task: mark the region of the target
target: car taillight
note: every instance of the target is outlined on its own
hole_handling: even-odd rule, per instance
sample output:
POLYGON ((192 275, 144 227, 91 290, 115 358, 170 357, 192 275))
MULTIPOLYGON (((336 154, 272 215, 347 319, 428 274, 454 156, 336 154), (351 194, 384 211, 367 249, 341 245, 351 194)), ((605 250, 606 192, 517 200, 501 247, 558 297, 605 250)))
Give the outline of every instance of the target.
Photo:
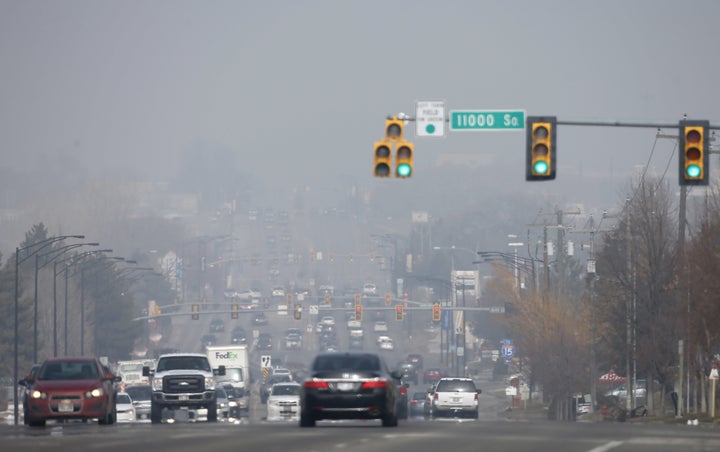
POLYGON ((478 396, 477 392, 474 396, 474 400, 476 401, 478 400, 478 396))
POLYGON ((438 400, 438 393, 435 393, 433 397, 434 400, 438 400))
POLYGON ((411 400, 410 403, 412 405, 416 405, 417 403, 417 401, 415 400, 411 400))
POLYGON ((329 386, 328 382, 324 381, 312 380, 309 380, 305 381, 304 386, 307 389, 327 389, 330 387, 329 386))
POLYGON ((400 394, 404 396, 405 394, 406 396, 406 388, 405 386, 401 386, 400 390, 400 394))
POLYGON ((387 388, 389 383, 385 380, 370 380, 372 381, 367 381, 363 382, 362 387, 362 389, 366 389, 387 388))

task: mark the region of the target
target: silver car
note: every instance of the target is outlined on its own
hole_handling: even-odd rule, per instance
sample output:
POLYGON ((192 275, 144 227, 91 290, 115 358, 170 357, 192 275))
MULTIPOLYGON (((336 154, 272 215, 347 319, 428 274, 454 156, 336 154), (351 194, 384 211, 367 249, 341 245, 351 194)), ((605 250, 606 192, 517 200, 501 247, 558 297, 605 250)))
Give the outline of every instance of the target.
POLYGON ((132 400, 132 403, 135 409, 135 413, 137 421, 150 421, 151 402, 152 390, 151 385, 134 385, 125 387, 125 392, 129 395, 132 400))

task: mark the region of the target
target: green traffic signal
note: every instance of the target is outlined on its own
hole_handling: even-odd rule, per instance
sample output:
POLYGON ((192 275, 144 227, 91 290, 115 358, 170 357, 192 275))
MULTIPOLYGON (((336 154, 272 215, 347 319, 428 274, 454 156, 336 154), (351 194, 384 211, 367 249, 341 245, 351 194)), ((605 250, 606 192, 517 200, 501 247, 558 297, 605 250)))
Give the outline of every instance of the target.
POLYGON ((536 161, 533 168, 534 173, 539 174, 547 174, 549 167, 546 161, 536 161))
POLYGON ((700 177, 701 173, 700 167, 696 164, 692 164, 687 167, 686 172, 687 172, 687 176, 691 178, 696 178, 700 177))
POLYGON ((397 176, 402 177, 408 177, 411 175, 412 169, 410 165, 406 163, 402 163, 397 166, 397 176))

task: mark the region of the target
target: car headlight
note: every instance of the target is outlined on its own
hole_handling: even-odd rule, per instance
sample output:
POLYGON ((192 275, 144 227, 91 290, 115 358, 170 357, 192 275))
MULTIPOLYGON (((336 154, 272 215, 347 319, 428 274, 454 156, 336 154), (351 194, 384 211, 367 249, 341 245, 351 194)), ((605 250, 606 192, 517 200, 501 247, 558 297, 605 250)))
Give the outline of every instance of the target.
POLYGON ((268 403, 268 405, 273 406, 278 406, 279 404, 279 402, 275 400, 269 400, 268 403))
POLYGON ((33 390, 30 394, 30 397, 34 399, 45 399, 47 398, 47 394, 37 390, 33 390))
POLYGON ((214 390, 215 388, 215 381, 213 377, 205 377, 205 388, 207 389, 214 390))
POLYGON ((239 404, 235 401, 230 401, 228 404, 229 407, 237 407, 238 405, 239 404))
POLYGON ((152 381, 152 387, 153 391, 162 391, 163 387, 163 382, 162 378, 153 378, 152 381))
POLYGON ((85 397, 90 398, 94 398, 102 396, 104 392, 102 388, 96 388, 94 389, 85 393, 85 397))

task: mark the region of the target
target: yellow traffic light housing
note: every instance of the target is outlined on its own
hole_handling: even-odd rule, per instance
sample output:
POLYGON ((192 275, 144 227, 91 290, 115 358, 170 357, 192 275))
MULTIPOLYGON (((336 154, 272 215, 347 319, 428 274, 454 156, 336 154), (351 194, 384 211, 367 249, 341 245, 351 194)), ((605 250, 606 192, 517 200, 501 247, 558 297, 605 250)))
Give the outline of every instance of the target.
POLYGON ((199 320, 199 304, 194 304, 191 306, 192 316, 192 320, 199 320))
POLYGON ((386 293, 385 296, 385 303, 387 307, 391 306, 392 302, 392 294, 390 293, 386 293))
POLYGON ((414 144, 403 140, 397 143, 396 152, 395 176, 401 178, 407 178, 411 176, 413 171, 414 144))
POLYGON ((376 177, 390 177, 392 159, 391 152, 391 142, 387 140, 374 143, 374 154, 373 175, 376 177))
POLYGON ((295 304, 294 319, 297 320, 301 320, 302 314, 302 305, 300 304, 295 304))
POLYGON ((401 304, 400 304, 396 306, 395 317, 396 321, 403 321, 404 317, 404 306, 401 304))
POLYGON ((238 304, 232 304, 231 307, 231 319, 238 319, 238 308, 239 310, 238 304))
POLYGON ((398 141, 403 139, 403 128, 404 126, 403 121, 398 119, 398 118, 394 116, 390 119, 386 119, 385 132, 385 139, 389 141, 398 141))
POLYGON ((330 292, 325 292, 324 297, 324 303, 327 305, 331 304, 331 296, 330 292))
POLYGON ((287 293, 286 296, 286 303, 288 307, 290 307, 293 301, 293 296, 291 293, 287 293))
POLYGON ((526 181, 554 180, 556 176, 556 161, 557 157, 556 138, 556 117, 527 117, 526 162, 526 181))
POLYGON ((440 321, 441 319, 441 308, 439 303, 434 303, 432 309, 432 321, 440 321))
POLYGON ((363 312, 363 308, 362 305, 358 304, 359 305, 355 305, 354 318, 357 321, 362 321, 363 312))
POLYGON ((679 181, 680 185, 708 185, 709 181, 709 145, 707 137, 707 132, 709 128, 709 121, 699 120, 680 120, 679 125, 680 153, 679 166, 679 181))
POLYGON ((354 297, 354 304, 357 305, 361 304, 362 296, 361 294, 355 294, 354 297))

